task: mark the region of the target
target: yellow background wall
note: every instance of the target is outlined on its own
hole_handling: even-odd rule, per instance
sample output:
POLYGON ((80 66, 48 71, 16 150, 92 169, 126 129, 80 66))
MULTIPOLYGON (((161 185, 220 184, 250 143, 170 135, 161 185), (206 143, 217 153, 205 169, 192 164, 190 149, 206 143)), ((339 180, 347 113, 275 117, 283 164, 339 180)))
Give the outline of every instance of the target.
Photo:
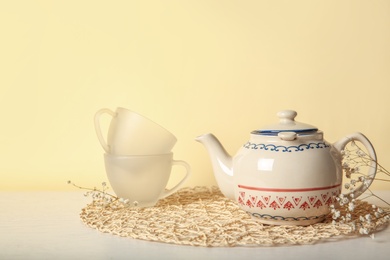
MULTIPOLYGON (((174 149, 175 158, 188 161, 194 171, 186 186, 215 184, 209 159, 203 146, 193 140, 200 134, 213 132, 232 155, 248 140, 250 131, 276 121, 276 112, 286 108, 298 110, 297 120, 315 125, 325 132, 325 139, 333 143, 350 132, 360 131, 370 138, 376 149, 379 160, 386 168, 390 168, 390 1, 368 0, 338 1, 217 1, 213 0, 173 1, 29 1, 0 1, 0 190, 67 190, 75 189, 65 183, 69 180, 84 186, 98 186, 106 179, 103 161, 103 150, 98 142, 93 125, 93 116, 98 109, 105 107, 113 109, 120 106, 139 112, 167 128, 177 136, 178 141, 174 149)), ((374 188, 389 189, 389 184, 376 182, 374 188)))

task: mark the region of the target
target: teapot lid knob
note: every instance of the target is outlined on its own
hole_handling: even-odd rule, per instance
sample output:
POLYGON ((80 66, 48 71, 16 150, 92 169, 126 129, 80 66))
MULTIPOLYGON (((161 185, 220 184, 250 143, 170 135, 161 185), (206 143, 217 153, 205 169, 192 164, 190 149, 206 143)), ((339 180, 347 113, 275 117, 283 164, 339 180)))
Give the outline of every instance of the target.
POLYGON ((285 124, 289 124, 293 123, 296 116, 297 116, 297 112, 293 110, 283 110, 278 112, 277 115, 279 117, 280 121, 280 123, 285 124))

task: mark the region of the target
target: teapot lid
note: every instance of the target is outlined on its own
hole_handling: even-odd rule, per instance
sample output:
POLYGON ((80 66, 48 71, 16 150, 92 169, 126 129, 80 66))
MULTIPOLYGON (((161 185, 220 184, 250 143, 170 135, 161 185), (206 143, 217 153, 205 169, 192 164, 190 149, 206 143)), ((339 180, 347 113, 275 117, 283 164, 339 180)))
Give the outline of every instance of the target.
POLYGON ((297 112, 292 110, 284 110, 277 113, 277 115, 279 118, 279 123, 265 126, 258 130, 252 131, 251 134, 264 135, 275 136, 282 132, 294 132, 298 134, 313 134, 317 132, 318 128, 314 126, 296 121, 294 120, 297 115, 297 112))

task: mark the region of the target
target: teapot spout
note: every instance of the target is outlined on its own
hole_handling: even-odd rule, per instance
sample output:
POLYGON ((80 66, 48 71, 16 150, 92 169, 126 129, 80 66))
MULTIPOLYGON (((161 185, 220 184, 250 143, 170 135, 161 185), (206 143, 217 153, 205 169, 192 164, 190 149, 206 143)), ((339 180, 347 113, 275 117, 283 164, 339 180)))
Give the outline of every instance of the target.
POLYGON ((197 137, 195 140, 203 144, 208 152, 210 157, 215 177, 220 190, 228 198, 234 200, 235 198, 234 194, 233 177, 232 157, 228 154, 222 145, 216 137, 213 134, 209 133, 197 137))

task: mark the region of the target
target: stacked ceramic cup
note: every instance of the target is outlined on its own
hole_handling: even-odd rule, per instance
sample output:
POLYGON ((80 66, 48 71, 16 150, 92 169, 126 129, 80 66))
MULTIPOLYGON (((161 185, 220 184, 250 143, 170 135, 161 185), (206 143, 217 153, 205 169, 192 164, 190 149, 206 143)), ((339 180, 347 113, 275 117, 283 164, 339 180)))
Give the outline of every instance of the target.
POLYGON ((119 107, 114 111, 106 108, 99 110, 95 115, 94 122, 97 136, 105 152, 104 157, 105 167, 108 179, 113 190, 118 197, 128 201, 131 206, 146 207, 154 206, 159 200, 170 195, 179 189, 189 176, 190 172, 190 166, 185 161, 174 160, 172 150, 177 140, 174 135, 161 126, 145 117, 127 109, 119 107), (166 189, 173 165, 179 165, 185 167, 185 176, 172 188, 166 189), (111 116, 111 121, 108 130, 107 138, 104 139, 101 128, 101 116, 105 114, 111 116))

